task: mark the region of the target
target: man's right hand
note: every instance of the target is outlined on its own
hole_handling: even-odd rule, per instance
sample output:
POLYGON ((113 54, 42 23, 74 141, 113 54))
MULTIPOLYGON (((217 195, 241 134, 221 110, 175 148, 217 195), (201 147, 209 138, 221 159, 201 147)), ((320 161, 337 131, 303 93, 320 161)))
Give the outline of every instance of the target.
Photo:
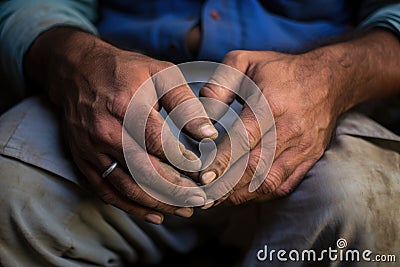
MULTIPOLYGON (((185 217, 190 217, 194 211, 189 207, 177 207, 165 204, 146 194, 128 173, 122 149, 122 135, 124 116, 131 98, 142 84, 156 73, 173 65, 170 63, 156 60, 138 53, 121 50, 92 35, 70 28, 54 28, 42 34, 34 43, 25 57, 25 70, 28 79, 41 88, 45 88, 51 100, 61 108, 65 136, 75 163, 85 175, 96 192, 105 202, 120 208, 131 214, 154 223, 162 223, 164 213, 174 214, 185 217), (120 164, 105 180, 101 175, 115 160, 120 164)), ((190 187, 196 186, 193 182, 180 176, 177 170, 167 164, 160 136, 164 122, 159 112, 162 106, 167 112, 186 101, 191 100, 191 112, 184 112, 182 121, 189 121, 183 128, 189 135, 198 140, 205 138, 216 138, 217 132, 208 118, 201 103, 197 100, 189 87, 185 84, 169 91, 158 101, 158 89, 169 84, 162 81, 154 81, 153 88, 141 96, 139 109, 148 107, 151 111, 147 120, 145 137, 146 147, 142 147, 136 139, 142 137, 133 135, 129 143, 137 158, 137 163, 142 175, 152 179, 158 174, 174 184, 190 187), (143 157, 148 157, 154 166, 140 166, 143 157)), ((186 196, 188 206, 200 206, 205 200, 205 193, 199 188, 197 194, 186 196)), ((185 148, 170 134, 167 141, 177 143, 186 158, 196 161, 196 156, 185 148)))

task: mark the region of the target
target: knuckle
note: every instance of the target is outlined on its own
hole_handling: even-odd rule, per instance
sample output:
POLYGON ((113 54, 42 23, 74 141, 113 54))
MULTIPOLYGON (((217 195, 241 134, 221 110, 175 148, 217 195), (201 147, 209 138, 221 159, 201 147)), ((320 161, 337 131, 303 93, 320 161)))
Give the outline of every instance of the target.
POLYGON ((296 149, 304 158, 309 159, 314 161, 314 162, 318 160, 323 156, 324 152, 324 148, 321 146, 317 145, 314 143, 315 137, 314 139, 310 138, 308 138, 301 141, 298 145, 296 149))
POLYGON ((150 206, 149 204, 149 207, 155 210, 160 211, 167 213, 173 213, 173 211, 165 207, 167 206, 161 202, 155 200, 150 206))
POLYGON ((269 194, 275 191, 276 187, 275 183, 268 179, 265 179, 261 185, 257 190, 257 191, 263 195, 269 194))
POLYGON ((215 85, 211 83, 206 83, 201 89, 199 93, 200 95, 200 97, 206 97, 210 98, 219 99, 220 97, 218 93, 219 90, 218 86, 215 85))
POLYGON ((228 166, 231 158, 230 153, 224 152, 225 153, 220 153, 210 167, 217 172, 217 177, 221 176, 224 172, 228 166))
POLYGON ((175 66, 176 65, 171 62, 167 61, 159 61, 160 63, 160 67, 163 69, 175 66))
POLYGON ((306 125, 305 118, 299 118, 293 123, 292 124, 291 129, 291 133, 295 136, 299 136, 303 135, 306 131, 306 125))
POLYGON ((300 152, 302 155, 307 156, 307 154, 311 151, 312 147, 312 143, 306 140, 303 140, 297 144, 296 150, 300 152))
POLYGON ((261 193, 266 194, 268 194, 274 192, 278 187, 281 183, 285 176, 284 172, 277 168, 272 168, 269 173, 266 179, 264 180, 259 189, 260 189, 261 193))
POLYGON ((249 102, 254 100, 250 100, 246 105, 248 105, 250 109, 249 116, 248 116, 250 120, 253 124, 253 127, 257 129, 258 129, 261 133, 262 129, 266 130, 265 127, 266 125, 270 126, 274 120, 274 119, 269 108, 269 106, 265 96, 261 94, 260 97, 264 98, 265 102, 261 100, 258 100, 260 101, 253 103, 249 102))
POLYGON ((271 96, 268 97, 268 102, 272 112, 277 119, 279 117, 286 113, 287 109, 287 104, 283 101, 277 97, 271 96))
POLYGON ((284 151, 287 148, 288 144, 284 138, 282 138, 279 136, 278 135, 275 147, 276 151, 276 153, 280 153, 284 151))
POLYGON ((197 111, 197 108, 201 108, 203 107, 199 104, 201 103, 194 102, 198 100, 192 97, 194 96, 189 92, 187 91, 191 89, 189 89, 185 87, 178 87, 180 88, 175 88, 166 93, 162 98, 168 101, 162 101, 165 106, 165 107, 171 110, 175 107, 176 107, 180 104, 181 104, 180 109, 179 115, 175 115, 174 118, 179 119, 179 116, 191 115, 192 113, 197 111), (191 100, 189 99, 194 99, 194 101, 185 103, 185 101, 191 100))
POLYGON ((172 63, 171 62, 158 60, 154 59, 151 59, 148 66, 149 71, 151 75, 153 75, 164 70, 172 67, 176 65, 172 63))
POLYGON ((148 151, 154 154, 160 155, 163 151, 163 148, 161 140, 161 132, 157 130, 153 127, 146 127, 145 139, 146 143, 146 147, 148 151))
POLYGON ((126 197, 134 202, 140 202, 144 197, 144 192, 142 191, 137 187, 131 184, 122 183, 118 183, 113 186, 117 189, 117 191, 126 196, 126 197))
POLYGON ((283 186, 281 186, 271 193, 274 198, 286 197, 286 196, 290 195, 293 191, 293 189, 289 187, 283 186))
MULTIPOLYGON (((153 63, 154 65, 155 72, 160 72, 169 69, 168 72, 170 74, 174 75, 176 79, 176 77, 178 69, 175 67, 176 65, 170 62, 166 61, 159 61, 157 60, 153 63)), ((157 78, 160 83, 162 81, 167 82, 162 78, 166 74, 162 74, 161 76, 157 78)))
POLYGON ((253 177, 256 173, 260 160, 260 156, 257 152, 249 157, 249 160, 248 165, 246 169, 246 172, 249 177, 253 177))
POLYGON ((223 61, 224 63, 225 61, 228 65, 232 65, 234 66, 242 63, 245 56, 246 51, 240 50, 232 50, 227 53, 223 61))
POLYGON ((261 133, 259 127, 256 126, 258 125, 252 125, 248 131, 247 130, 248 140, 249 144, 252 149, 259 141, 261 137, 261 133))
POLYGON ((116 117, 119 121, 123 121, 126 112, 129 104, 130 99, 130 95, 126 94, 119 94, 118 96, 112 97, 107 98, 106 103, 106 107, 109 113, 116 117))
MULTIPOLYGON (((187 93, 189 92, 186 90, 179 90, 180 88, 175 88, 171 90, 171 94, 173 94, 173 97, 170 98, 171 102, 175 105, 179 103, 181 103, 187 100, 192 98, 192 95, 187 93)), ((190 111, 190 106, 186 104, 186 106, 182 107, 185 109, 189 109, 190 111)), ((181 87, 181 88, 185 88, 186 89, 186 87, 181 87)))
POLYGON ((94 122, 94 128, 93 137, 96 138, 96 141, 100 141, 102 143, 110 144, 114 143, 115 139, 114 137, 113 139, 113 134, 110 128, 105 120, 99 119, 94 122))
POLYGON ((230 203, 234 205, 240 205, 246 202, 246 201, 245 197, 240 194, 233 194, 226 200, 230 203))
POLYGON ((251 138, 249 132, 245 131, 238 131, 235 133, 234 134, 233 138, 235 145, 236 143, 239 148, 240 146, 240 150, 244 152, 249 152, 251 148, 250 140, 251 138))
POLYGON ((144 192, 138 191, 140 190, 131 189, 129 190, 127 190, 126 195, 128 198, 134 202, 142 202, 142 201, 144 197, 144 192))
POLYGON ((98 193, 100 198, 107 204, 113 205, 115 202, 115 198, 111 192, 102 192, 98 193))
POLYGON ((257 167, 256 167, 254 175, 256 179, 264 178, 266 177, 269 169, 268 163, 268 159, 265 157, 260 157, 257 167))

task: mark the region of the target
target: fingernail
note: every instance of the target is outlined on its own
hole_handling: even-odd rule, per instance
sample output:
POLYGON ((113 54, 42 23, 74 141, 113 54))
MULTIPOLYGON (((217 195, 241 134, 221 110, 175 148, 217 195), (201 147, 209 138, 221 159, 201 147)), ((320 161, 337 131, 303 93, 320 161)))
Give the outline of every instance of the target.
POLYGON ((150 223, 156 224, 158 225, 162 223, 163 219, 160 215, 156 214, 147 214, 145 217, 145 221, 149 222, 150 223))
POLYGON ((205 202, 205 199, 203 197, 197 196, 191 196, 193 197, 189 197, 186 201, 187 204, 193 206, 203 206, 205 202))
POLYGON ((193 209, 191 208, 181 208, 174 211, 174 213, 175 215, 187 218, 191 217, 193 214, 193 209))
POLYGON ((212 182, 216 177, 216 176, 215 172, 211 171, 209 171, 205 173, 201 176, 201 182, 204 184, 208 184, 212 182))
POLYGON ((208 124, 205 125, 200 128, 201 135, 202 134, 204 137, 215 138, 218 136, 218 132, 212 125, 208 124))
POLYGON ((211 201, 211 202, 207 204, 202 207, 201 208, 201 209, 206 210, 210 208, 214 205, 214 201, 211 201))

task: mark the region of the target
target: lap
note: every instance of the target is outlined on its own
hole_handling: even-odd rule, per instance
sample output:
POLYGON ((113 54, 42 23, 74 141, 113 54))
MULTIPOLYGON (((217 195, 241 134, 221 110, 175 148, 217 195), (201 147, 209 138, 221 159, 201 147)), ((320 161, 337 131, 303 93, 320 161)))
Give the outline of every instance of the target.
MULTIPOLYGON (((371 250, 374 254, 394 254, 400 250, 400 239, 397 234, 400 230, 400 211, 397 206, 400 201, 400 151, 398 142, 343 134, 335 137, 330 147, 324 155, 308 173, 297 189, 288 197, 260 205, 257 218, 260 218, 257 229, 258 236, 246 259, 246 265, 264 265, 257 260, 256 253, 266 245, 271 249, 279 250, 283 249, 288 251, 292 249, 303 250, 312 249, 318 252, 328 248, 337 249, 337 241, 344 238, 347 242, 347 249, 371 250)), ((331 266, 339 266, 340 262, 333 262, 331 266)))
MULTIPOLYGON (((206 211, 197 211, 193 219, 166 218, 165 226, 155 226, 135 220, 120 210, 104 204, 79 184, 79 179, 66 179, 61 175, 72 171, 58 172, 59 166, 48 169, 28 164, 14 154, 12 158, 0 156, 0 198, 2 203, 0 231, 4 240, 0 257, 3 264, 13 266, 29 266, 28 262, 36 259, 39 266, 53 265, 68 266, 96 265, 117 266, 124 262, 157 261, 167 247, 175 251, 185 252, 198 244, 202 234, 217 235, 223 244, 245 248, 245 266, 259 265, 255 254, 265 243, 275 249, 304 248, 323 249, 331 245, 334 249, 337 238, 345 238, 351 246, 370 249, 377 253, 389 253, 400 244, 397 235, 400 217, 396 205, 399 201, 400 188, 399 143, 393 135, 362 121, 358 116, 345 119, 340 125, 331 145, 322 158, 311 170, 297 189, 288 197, 270 202, 229 208, 220 207, 206 211), (384 131, 378 136, 369 136, 365 133, 384 131)), ((56 151, 61 162, 70 161, 59 147, 56 151)), ((46 122, 55 124, 54 118, 48 117, 46 122)), ((47 125, 48 129, 56 129, 57 125, 47 125)), ((60 138, 53 130, 54 139, 60 138)), ((62 168, 73 164, 67 163, 62 168)))

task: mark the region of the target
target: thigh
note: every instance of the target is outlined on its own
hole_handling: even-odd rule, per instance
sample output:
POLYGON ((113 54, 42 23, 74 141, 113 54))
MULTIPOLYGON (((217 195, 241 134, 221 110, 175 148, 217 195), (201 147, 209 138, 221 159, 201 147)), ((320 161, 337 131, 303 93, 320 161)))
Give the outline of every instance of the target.
POLYGON ((11 158, 0 156, 0 200, 1 204, 0 221, 0 240, 0 266, 122 266, 127 263, 156 263, 161 260, 163 252, 166 248, 177 251, 184 251, 190 248, 193 241, 189 236, 185 239, 179 238, 179 233, 173 235, 163 226, 152 225, 142 221, 136 220, 122 211, 102 202, 95 196, 78 185, 61 177, 11 158))
MULTIPOLYGON (((400 155, 399 142, 343 134, 335 137, 330 147, 321 159, 309 172, 296 190, 288 197, 260 205, 255 217, 259 218, 255 230, 256 234, 252 246, 247 255, 245 266, 266 265, 257 259, 257 252, 267 246, 270 251, 283 249, 287 251, 294 249, 299 251, 311 249, 319 253, 325 249, 340 250, 339 239, 345 239, 347 243, 345 249, 357 249, 361 252, 365 250, 372 250, 371 259, 376 255, 396 254, 400 249, 400 210, 397 205, 400 201, 400 155)), ((333 261, 328 260, 326 265, 337 266, 342 266, 347 263, 339 260, 333 261)), ((288 263, 279 262, 275 254, 272 266, 280 266, 288 263)), ((365 263, 347 262, 351 267, 358 264, 364 267, 365 263)), ((304 262, 292 262, 292 266, 301 266, 304 262)))
MULTIPOLYGON (((294 262, 281 262, 276 257, 276 252, 281 249, 288 251, 295 249, 300 252, 309 250, 316 251, 316 260, 320 257, 323 250, 337 250, 330 258, 326 255, 322 257, 324 266, 364 266, 365 262, 352 261, 352 255, 349 251, 348 262, 345 258, 334 260, 340 251, 357 249, 360 254, 367 249, 373 253, 368 257, 374 260, 374 256, 395 254, 400 248, 400 212, 398 205, 400 201, 400 138, 362 116, 349 115, 338 128, 338 133, 323 156, 306 175, 302 183, 290 196, 265 203, 229 207, 219 207, 197 213, 191 224, 197 223, 212 235, 218 236, 219 240, 228 247, 240 248, 245 255, 243 266, 296 266, 321 266, 321 262, 300 261, 294 262), (256 254, 266 246, 271 251, 275 251, 271 259, 259 260, 256 254), (347 246, 342 247, 345 241, 347 246)), ((369 266, 380 265, 376 262, 370 262, 369 266)))

